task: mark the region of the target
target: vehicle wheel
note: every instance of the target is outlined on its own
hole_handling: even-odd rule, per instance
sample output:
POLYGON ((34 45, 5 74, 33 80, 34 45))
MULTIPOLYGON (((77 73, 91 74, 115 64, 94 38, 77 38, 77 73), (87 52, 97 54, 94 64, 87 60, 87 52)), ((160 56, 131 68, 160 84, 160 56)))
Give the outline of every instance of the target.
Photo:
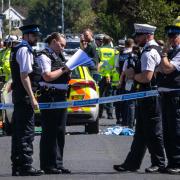
POLYGON ((85 126, 85 132, 87 132, 89 134, 95 134, 99 133, 99 117, 97 117, 96 121, 89 123, 86 125, 85 126))
POLYGON ((11 135, 12 133, 12 128, 11 124, 8 120, 6 113, 6 111, 3 111, 4 120, 3 125, 3 134, 6 135, 11 135))

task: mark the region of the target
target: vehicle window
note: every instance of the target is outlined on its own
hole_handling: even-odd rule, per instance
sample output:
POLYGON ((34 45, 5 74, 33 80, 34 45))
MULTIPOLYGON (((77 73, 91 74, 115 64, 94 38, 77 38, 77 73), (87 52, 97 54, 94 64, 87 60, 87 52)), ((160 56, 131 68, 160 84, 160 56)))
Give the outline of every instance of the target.
POLYGON ((74 79, 80 79, 81 78, 80 75, 79 68, 77 68, 73 70, 72 73, 71 78, 74 79))
POLYGON ((77 40, 77 42, 67 42, 66 45, 65 49, 76 49, 80 48, 80 44, 77 40))

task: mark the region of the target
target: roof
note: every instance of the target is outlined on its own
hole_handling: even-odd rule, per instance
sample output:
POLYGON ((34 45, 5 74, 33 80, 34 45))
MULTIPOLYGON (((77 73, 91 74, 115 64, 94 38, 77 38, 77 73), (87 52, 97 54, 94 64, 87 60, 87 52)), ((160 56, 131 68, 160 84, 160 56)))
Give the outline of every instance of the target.
POLYGON ((25 17, 23 16, 12 7, 10 6, 11 7, 7 9, 2 13, 7 16, 6 17, 8 20, 9 18, 9 9, 10 11, 11 12, 16 16, 20 18, 18 19, 25 20, 25 17))

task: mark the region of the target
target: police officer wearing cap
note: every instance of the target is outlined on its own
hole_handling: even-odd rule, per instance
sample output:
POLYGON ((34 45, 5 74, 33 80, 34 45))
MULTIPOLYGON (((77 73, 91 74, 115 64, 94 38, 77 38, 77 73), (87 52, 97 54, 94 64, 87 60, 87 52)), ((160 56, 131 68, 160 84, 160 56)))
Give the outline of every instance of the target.
MULTIPOLYGON (((114 169, 121 172, 124 171, 135 171, 139 169, 147 148, 151 157, 151 166, 144 171, 148 173, 161 172, 164 168, 165 164, 165 160, 163 144, 162 125, 160 110, 159 101, 159 97, 149 97, 142 99, 138 100, 137 116, 136 127, 134 138, 131 147, 131 149, 123 164, 119 165, 114 165, 114 169)), ((134 78, 140 85, 140 91, 146 91, 156 89, 156 84, 154 80, 154 73, 156 66, 160 64, 161 59, 158 45, 154 39, 154 32, 156 27, 146 24, 134 24, 136 35, 135 40, 137 44, 143 47, 140 60, 140 65, 138 65, 139 69, 135 69, 135 71, 131 68, 127 69, 125 73, 130 78, 134 78)))
POLYGON ((168 41, 166 46, 163 50, 162 56, 162 60, 160 66, 160 73, 158 73, 158 84, 159 88, 158 89, 160 93, 162 102, 162 115, 163 121, 164 141, 165 149, 168 161, 167 168, 166 166, 165 172, 172 174, 180 174, 180 112, 180 56, 180 16, 174 21, 173 25, 167 26, 165 30, 168 37, 168 41))
MULTIPOLYGON (((62 53, 63 50, 66 45, 66 41, 65 37, 61 34, 57 32, 53 32, 52 34, 47 37, 46 42, 49 46, 43 50, 38 58, 38 61, 42 71, 42 78, 40 82, 41 90, 40 102, 47 102, 45 103, 55 102, 66 101, 67 97, 68 86, 68 82, 70 79, 70 71, 66 68, 65 63, 65 59, 62 53)), ((42 131, 40 143, 40 165, 41 169, 43 169, 46 174, 68 174, 72 172, 68 169, 64 168, 63 163, 63 155, 65 140, 65 129, 67 117, 67 107, 62 109, 50 109, 42 110, 41 113, 42 127, 42 131)))
POLYGON ((19 27, 23 34, 23 38, 22 42, 13 48, 12 49, 11 60, 10 64, 12 76, 12 98, 14 105, 13 119, 12 126, 13 130, 12 139, 12 149, 11 153, 12 167, 12 176, 35 176, 43 174, 43 171, 36 169, 32 167, 33 159, 32 160, 33 151, 34 129, 34 110, 38 108, 38 103, 32 91, 37 88, 38 76, 37 77, 38 71, 37 64, 34 60, 34 58, 32 46, 36 45, 39 34, 40 36, 39 26, 35 25, 28 25, 19 27))

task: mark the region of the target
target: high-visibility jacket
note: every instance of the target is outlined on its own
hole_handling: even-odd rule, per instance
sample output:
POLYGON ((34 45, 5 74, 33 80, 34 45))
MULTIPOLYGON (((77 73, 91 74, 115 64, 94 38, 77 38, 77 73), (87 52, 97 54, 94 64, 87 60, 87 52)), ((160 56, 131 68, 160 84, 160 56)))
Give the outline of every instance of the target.
POLYGON ((115 58, 116 52, 115 52, 116 50, 110 47, 100 47, 99 49, 99 53, 100 65, 99 72, 101 76, 110 77, 112 75, 112 71, 115 65, 115 58))
POLYGON ((110 85, 117 87, 119 84, 120 76, 117 70, 116 69, 115 67, 112 71, 111 82, 112 84, 110 85))
POLYGON ((10 61, 11 48, 5 48, 1 50, 0 53, 0 75, 5 75, 5 80, 7 81, 9 78, 11 74, 10 65, 9 59, 10 61))

